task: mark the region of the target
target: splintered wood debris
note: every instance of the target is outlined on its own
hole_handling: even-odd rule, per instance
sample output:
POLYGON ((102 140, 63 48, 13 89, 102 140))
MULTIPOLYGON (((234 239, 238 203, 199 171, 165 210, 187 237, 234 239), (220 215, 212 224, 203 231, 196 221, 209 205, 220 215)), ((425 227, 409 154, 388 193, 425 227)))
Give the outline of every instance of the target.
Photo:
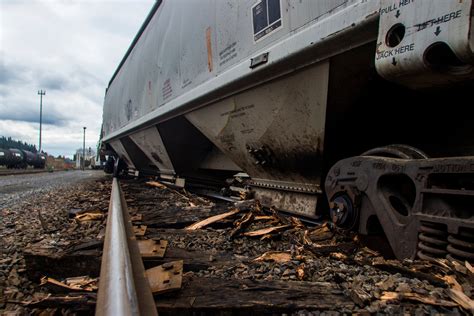
POLYGON ((255 259, 253 260, 256 261, 272 261, 281 263, 283 262, 287 262, 291 261, 292 258, 291 253, 287 252, 281 252, 271 251, 263 254, 255 259))
POLYGON ((461 306, 467 311, 474 315, 474 300, 473 300, 466 295, 461 289, 448 289, 448 294, 451 299, 455 302, 461 306))
POLYGON ((166 185, 163 184, 157 181, 150 181, 146 182, 146 184, 152 186, 157 187, 163 189, 167 189, 166 185))
POLYGON ((245 236, 252 237, 256 237, 263 236, 269 234, 286 229, 286 228, 291 227, 288 225, 280 225, 282 226, 268 227, 253 231, 249 231, 242 234, 245 236))
POLYGON ((245 214, 244 214, 242 218, 238 220, 234 223, 235 228, 231 231, 230 236, 232 238, 238 234, 247 227, 249 226, 255 217, 254 213, 253 212, 249 212, 245 214))
MULTIPOLYGON (((460 299, 455 300, 446 289, 450 283, 442 277, 456 275, 461 280, 453 290, 471 294, 472 288, 470 278, 466 275, 460 278, 459 273, 471 273, 466 263, 463 268, 444 259, 437 264, 419 261, 384 260, 378 252, 362 246, 356 234, 341 231, 328 224, 307 226, 297 218, 285 217, 272 210, 264 209, 255 201, 242 201, 227 209, 219 208, 217 214, 210 208, 183 191, 187 198, 175 194, 175 205, 181 205, 176 212, 193 211, 199 218, 190 224, 185 224, 191 216, 180 212, 180 219, 170 222, 165 212, 160 213, 157 206, 144 213, 144 220, 153 217, 157 224, 147 221, 149 225, 148 238, 169 239, 169 250, 162 260, 184 258, 185 273, 183 277, 186 285, 171 296, 156 301, 160 311, 171 311, 168 304, 186 304, 184 300, 193 296, 190 308, 205 308, 206 304, 217 304, 212 295, 225 293, 226 297, 233 297, 237 303, 218 305, 237 308, 240 294, 229 292, 226 284, 239 284, 243 281, 251 281, 255 285, 247 287, 262 297, 262 290, 284 298, 287 294, 269 286, 273 281, 296 282, 325 282, 335 285, 342 297, 352 304, 348 307, 333 297, 333 309, 347 313, 360 312, 383 312, 390 313, 430 311, 436 313, 448 310, 468 311, 468 305, 460 299), (213 291, 207 291, 199 286, 209 287, 212 281, 213 291), (187 203, 191 198, 196 204, 191 208, 187 203), (169 222, 168 226, 160 223, 161 219, 169 222), (233 208, 237 208, 241 211, 233 213, 233 208), (387 293, 398 293, 396 297, 387 293)), ((302 306, 308 302, 301 299, 295 301, 295 310, 318 308, 318 303, 302 306)), ((272 306, 260 301, 252 301, 255 309, 272 306)), ((304 290, 314 296, 313 289, 309 287, 304 290)), ((170 191, 161 189, 159 198, 163 198, 163 191, 170 191)), ((165 201, 161 209, 169 208, 165 201)), ((287 289, 296 293, 296 288, 287 289)))
POLYGON ((93 313, 95 301, 96 279, 99 273, 102 242, 98 237, 105 226, 105 220, 110 198, 110 181, 99 175, 79 184, 62 186, 54 190, 42 190, 25 198, 20 202, 8 207, 0 206, 0 238, 0 315, 33 315, 54 314, 93 313))
POLYGON ((99 220, 103 219, 104 215, 99 211, 97 212, 89 212, 78 214, 76 215, 75 219, 82 222, 89 221, 99 220))
MULTIPOLYGON (((150 283, 155 289, 155 301, 159 312, 175 314, 177 305, 184 310, 205 311, 209 308, 241 311, 242 315, 250 308, 255 314, 268 312, 311 315, 316 311, 347 314, 432 314, 455 313, 473 314, 474 275, 471 263, 439 259, 430 262, 417 260, 386 260, 379 253, 364 246, 355 234, 341 231, 328 224, 309 226, 297 219, 283 216, 271 209, 262 208, 254 199, 231 204, 210 201, 183 190, 174 190, 162 184, 144 185, 139 181, 123 181, 122 186, 134 225, 142 228, 138 240, 150 283), (161 254, 162 247, 167 241, 166 252, 161 254), (175 274, 175 268, 182 273, 175 274)), ((100 210, 105 215, 108 205, 110 188, 108 183, 99 194, 96 186, 79 194, 70 192, 62 196, 48 196, 43 203, 63 199, 62 207, 45 204, 40 213, 48 230, 43 229, 36 211, 23 212, 41 204, 36 201, 18 207, 18 211, 2 210, 5 221, 1 224, 6 237, 2 246, 6 251, 0 262, 5 281, 1 288, 5 300, 0 302, 0 308, 16 309, 27 308, 28 313, 41 308, 66 308, 73 311, 93 311, 96 293, 66 288, 77 286, 66 283, 66 278, 84 274, 81 266, 98 271, 105 219, 81 221, 75 219, 76 215, 100 210), (49 281, 40 288, 38 271, 47 276, 49 281), (33 216, 36 228, 33 234, 28 215, 33 216), (15 241, 20 231, 25 233, 25 241, 15 241), (14 223, 19 218, 27 218, 24 225, 14 223), (29 249, 24 260, 22 250, 27 244, 29 249), (67 286, 54 285, 56 281, 67 286), (47 295, 40 291, 51 291, 47 295)), ((93 279, 97 276, 92 273, 88 276, 93 279)))
POLYGON ((451 301, 444 300, 418 294, 419 293, 407 292, 406 293, 400 292, 382 292, 381 300, 395 301, 406 300, 414 301, 419 302, 426 304, 441 306, 448 307, 454 307, 458 305, 458 304, 451 301))
POLYGON ((236 214, 240 212, 240 210, 238 209, 234 209, 230 211, 225 213, 216 215, 206 219, 193 224, 185 228, 187 230, 195 230, 203 228, 215 222, 219 221, 236 214))
POLYGON ((63 281, 59 281, 53 278, 52 278, 46 276, 41 279, 40 285, 52 286, 52 285, 63 289, 69 291, 86 291, 90 292, 97 291, 98 287, 97 288, 98 282, 98 278, 92 278, 88 276, 84 276, 67 278, 63 281))
POLYGON ((473 267, 469 262, 465 261, 465 265, 468 270, 469 270, 471 274, 474 274, 474 269, 473 267))

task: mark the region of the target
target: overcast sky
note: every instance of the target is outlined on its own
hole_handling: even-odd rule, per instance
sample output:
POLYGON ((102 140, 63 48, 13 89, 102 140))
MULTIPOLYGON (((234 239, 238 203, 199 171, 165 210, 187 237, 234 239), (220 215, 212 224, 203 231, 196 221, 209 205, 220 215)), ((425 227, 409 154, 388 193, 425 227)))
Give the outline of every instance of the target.
POLYGON ((39 128, 39 89, 46 90, 46 94, 43 98, 43 121, 42 148, 50 154, 72 156, 77 148, 82 148, 82 127, 86 126, 86 146, 95 148, 98 140, 102 117, 102 109, 105 89, 112 75, 154 3, 153 0, 0 0, 0 136, 9 136, 38 146, 39 128))

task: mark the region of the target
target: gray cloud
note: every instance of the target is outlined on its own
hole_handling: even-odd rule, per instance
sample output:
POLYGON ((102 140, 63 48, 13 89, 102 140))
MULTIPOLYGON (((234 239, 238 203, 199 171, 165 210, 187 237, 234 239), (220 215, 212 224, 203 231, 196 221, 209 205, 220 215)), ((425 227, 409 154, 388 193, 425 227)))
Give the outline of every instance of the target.
POLYGON ((68 81, 65 77, 61 76, 48 75, 43 78, 39 80, 39 86, 42 87, 47 90, 64 90, 68 85, 68 81))
MULTIPOLYGON (((9 108, 0 108, 0 120, 6 120, 22 122, 39 123, 39 106, 38 104, 36 111, 23 108, 18 110, 13 110, 13 111, 9 108)), ((42 124, 46 124, 60 126, 65 126, 69 119, 60 113, 53 109, 54 110, 44 110, 42 117, 42 124)))
POLYGON ((25 71, 23 68, 15 65, 6 65, 5 63, 1 62, 0 63, 0 85, 4 85, 21 81, 22 78, 25 71))
POLYGON ((65 155, 74 148, 81 145, 82 134, 82 126, 87 126, 87 141, 93 148, 97 142, 101 124, 104 95, 108 82, 153 4, 155 0, 136 0, 132 1, 116 0, 57 0, 26 0, 4 1, 0 0, 0 27, 1 31, 0 58, 0 135, 13 136, 34 143, 37 139, 37 133, 39 118, 39 102, 38 89, 46 90, 46 95, 43 99, 44 142, 43 147, 55 155, 65 155))

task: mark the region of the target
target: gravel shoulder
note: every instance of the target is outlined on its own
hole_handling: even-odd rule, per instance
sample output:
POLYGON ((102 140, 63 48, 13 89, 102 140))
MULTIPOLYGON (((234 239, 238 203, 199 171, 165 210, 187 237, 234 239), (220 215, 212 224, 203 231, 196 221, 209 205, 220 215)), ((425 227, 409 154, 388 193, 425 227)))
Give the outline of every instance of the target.
POLYGON ((76 170, 70 171, 60 171, 40 173, 3 176, 0 177, 0 208, 10 206, 20 202, 24 199, 32 198, 38 194, 44 193, 57 188, 66 187, 84 181, 99 179, 106 175, 101 170, 88 170, 84 171, 76 170))
MULTIPOLYGON (((39 314, 43 309, 25 307, 29 302, 38 300, 49 295, 49 290, 40 284, 39 280, 27 277, 32 268, 27 266, 25 259, 25 251, 33 249, 41 249, 50 253, 57 253, 84 241, 95 240, 105 226, 103 221, 93 221, 82 223, 69 216, 70 210, 83 211, 95 211, 103 213, 107 211, 110 194, 110 178, 102 172, 92 171, 70 171, 27 175, 20 175, 0 177, 0 314, 19 315, 39 314)), ((54 307, 45 314, 52 315, 62 310, 54 307)))

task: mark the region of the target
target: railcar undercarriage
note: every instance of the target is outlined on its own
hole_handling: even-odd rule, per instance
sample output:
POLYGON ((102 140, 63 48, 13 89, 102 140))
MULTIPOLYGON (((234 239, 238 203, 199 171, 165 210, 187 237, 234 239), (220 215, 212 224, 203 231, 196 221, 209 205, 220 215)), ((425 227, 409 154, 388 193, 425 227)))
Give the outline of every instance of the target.
MULTIPOLYGON (((180 185, 229 190, 234 175, 244 173, 248 176, 241 185, 248 185, 255 198, 265 205, 311 219, 330 218, 336 225, 349 229, 356 229, 362 234, 384 232, 397 258, 432 258, 449 256, 455 259, 472 261, 474 256, 474 213, 471 207, 474 194, 474 122, 470 113, 474 76, 473 1, 445 1, 434 6, 431 1, 384 1, 342 1, 334 7, 335 2, 312 2, 290 5, 283 1, 259 1, 256 7, 245 1, 221 11, 230 21, 235 18, 240 32, 228 31, 233 24, 224 22, 218 17, 188 17, 196 23, 175 25, 184 35, 202 26, 206 31, 206 42, 184 37, 178 48, 160 24, 174 23, 163 18, 173 6, 157 4, 112 79, 107 91, 104 109, 104 144, 132 170, 158 175, 164 180, 180 185), (274 24, 263 33, 255 33, 252 41, 248 42, 245 13, 252 12, 253 31, 260 30, 258 15, 273 12, 274 24), (254 9, 264 4, 272 7, 268 11, 254 9), (193 60, 188 54, 187 48, 197 50, 193 60), (158 52, 148 49, 157 45, 163 49, 158 52), (216 50, 221 63, 214 60, 216 50), (136 55, 144 58, 128 58, 136 55)), ((184 15, 193 8, 180 8, 184 15)))

